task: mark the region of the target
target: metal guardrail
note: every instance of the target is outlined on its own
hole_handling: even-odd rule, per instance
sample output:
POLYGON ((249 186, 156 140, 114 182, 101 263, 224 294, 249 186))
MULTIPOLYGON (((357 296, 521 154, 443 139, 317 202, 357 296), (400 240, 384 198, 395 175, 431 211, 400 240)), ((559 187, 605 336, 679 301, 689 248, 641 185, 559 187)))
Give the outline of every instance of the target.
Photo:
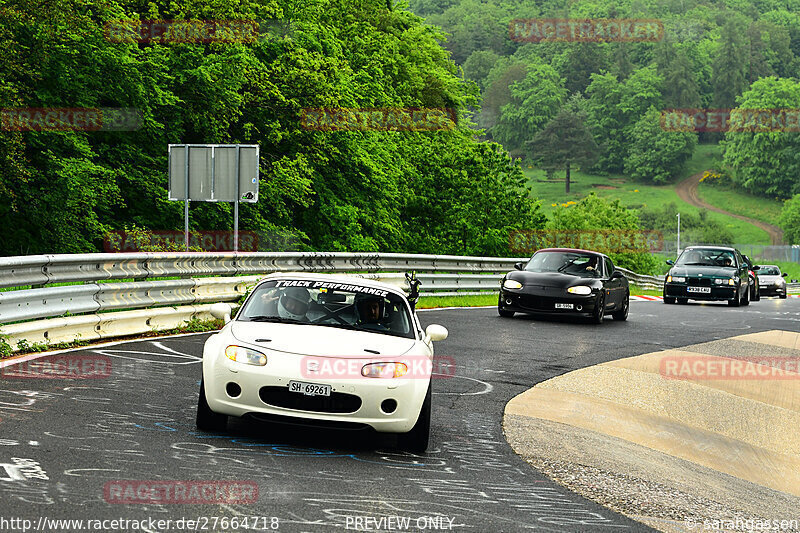
MULTIPOLYGON (((283 271, 349 273, 406 287, 404 272, 417 270, 423 294, 470 294, 497 290, 504 274, 514 268, 513 264, 529 258, 493 258, 460 256, 341 252, 321 253, 282 252, 272 253, 209 254, 205 253, 167 253, 48 255, 0 258, 0 288, 22 288, 0 292, 0 324, 5 324, 0 332, 14 339, 24 338, 29 342, 48 342, 69 337, 71 331, 83 339, 99 338, 128 331, 139 333, 145 327, 157 328, 174 322, 163 318, 171 313, 179 313, 183 316, 209 316, 205 304, 215 302, 237 302, 262 275, 283 271), (55 284, 76 282, 81 284, 51 286, 55 284)), ((640 275, 620 268, 631 282, 643 288, 661 288, 663 278, 640 275)))

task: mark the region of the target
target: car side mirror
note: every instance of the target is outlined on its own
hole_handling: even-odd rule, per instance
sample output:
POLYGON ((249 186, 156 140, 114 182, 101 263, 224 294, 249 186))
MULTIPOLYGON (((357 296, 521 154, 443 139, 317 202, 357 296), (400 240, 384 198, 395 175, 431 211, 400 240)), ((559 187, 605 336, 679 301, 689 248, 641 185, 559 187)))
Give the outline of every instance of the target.
POLYGON ((670 265, 674 265, 676 263, 672 260, 666 260, 666 264, 670 265))
POLYGON ((425 331, 426 335, 426 340, 433 341, 438 341, 445 340, 448 336, 448 330, 443 326, 435 324, 432 324, 427 327, 425 331))
POLYGON ((780 276, 785 277, 787 276, 787 273, 781 273, 783 274, 780 276))
POLYGON ((617 270, 616 270, 612 273, 611 278, 612 279, 616 279, 624 277, 624 276, 621 271, 617 270))
POLYGON ((514 264, 514 268, 517 270, 523 270, 524 268, 524 262, 518 262, 514 264))
POLYGON ((760 266, 756 265, 753 265, 752 268, 753 272, 754 271, 760 270, 760 266))
POLYGON ((227 303, 216 303, 210 306, 209 312, 212 316, 217 319, 223 320, 226 324, 231 321, 232 307, 227 303))

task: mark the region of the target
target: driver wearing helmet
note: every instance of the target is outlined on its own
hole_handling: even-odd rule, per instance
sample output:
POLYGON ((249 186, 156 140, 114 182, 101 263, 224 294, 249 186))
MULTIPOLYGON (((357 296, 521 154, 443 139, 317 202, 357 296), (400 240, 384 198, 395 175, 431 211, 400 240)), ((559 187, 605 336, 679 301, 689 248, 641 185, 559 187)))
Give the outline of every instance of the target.
POLYGON ((278 300, 277 307, 278 315, 283 318, 305 321, 307 319, 306 314, 308 310, 310 298, 308 290, 301 287, 289 287, 284 289, 278 300))
POLYGON ((370 329, 387 330, 388 328, 382 322, 384 318, 384 309, 385 311, 384 300, 382 297, 370 295, 358 295, 356 298, 356 308, 358 316, 358 320, 357 324, 363 328, 370 329))

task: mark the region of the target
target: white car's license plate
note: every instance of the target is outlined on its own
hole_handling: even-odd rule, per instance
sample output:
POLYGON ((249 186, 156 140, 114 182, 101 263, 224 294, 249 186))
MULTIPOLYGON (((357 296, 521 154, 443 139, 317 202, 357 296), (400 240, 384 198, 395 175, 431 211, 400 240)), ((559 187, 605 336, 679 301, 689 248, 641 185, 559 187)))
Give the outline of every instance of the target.
POLYGON ((310 383, 295 381, 289 381, 289 392, 296 392, 311 396, 331 396, 331 385, 310 383))
POLYGON ((575 304, 567 303, 555 303, 555 309, 573 309, 574 305, 575 304))
POLYGON ((711 291, 711 287, 704 287, 691 286, 687 287, 687 292, 704 293, 710 293, 711 291))

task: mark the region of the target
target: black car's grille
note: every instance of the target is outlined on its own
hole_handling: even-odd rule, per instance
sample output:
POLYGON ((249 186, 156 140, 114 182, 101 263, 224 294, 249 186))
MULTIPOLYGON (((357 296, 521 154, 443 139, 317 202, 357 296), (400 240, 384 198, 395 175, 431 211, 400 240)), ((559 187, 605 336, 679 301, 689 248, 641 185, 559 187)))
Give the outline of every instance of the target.
POLYGON ((548 311, 554 309, 554 305, 557 299, 552 297, 529 295, 519 295, 518 305, 523 308, 534 310, 539 310, 548 311))
POLYGON ((352 413, 358 411, 362 403, 361 398, 351 394, 332 392, 330 396, 308 396, 300 393, 290 392, 287 387, 273 386, 264 386, 259 391, 259 397, 265 404, 288 409, 329 413, 352 413))
POLYGON ((691 286, 696 286, 711 287, 711 278, 698 278, 689 277, 687 280, 687 284, 691 286))

